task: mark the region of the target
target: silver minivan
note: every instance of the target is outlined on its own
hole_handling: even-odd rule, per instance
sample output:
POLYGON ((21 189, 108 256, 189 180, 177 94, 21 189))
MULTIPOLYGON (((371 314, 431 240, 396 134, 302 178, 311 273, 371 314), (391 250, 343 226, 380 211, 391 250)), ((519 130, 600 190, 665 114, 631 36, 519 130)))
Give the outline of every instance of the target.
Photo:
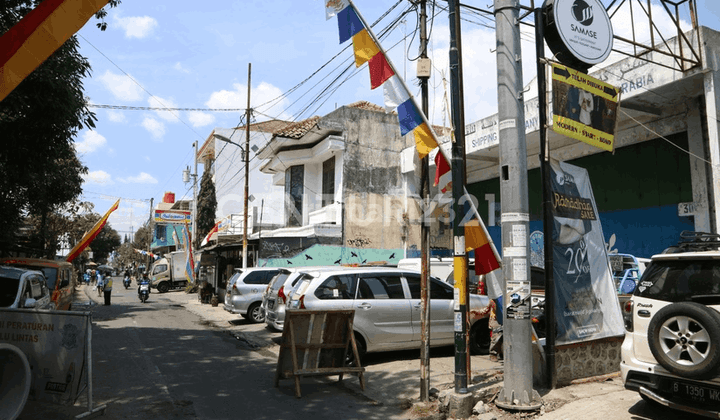
POLYGON ((252 323, 262 323, 265 319, 265 315, 262 308, 262 300, 263 292, 272 278, 280 272, 279 268, 252 267, 244 270, 240 269, 236 269, 234 274, 227 282, 226 288, 224 309, 229 312, 241 315, 252 323))
POLYGON ((300 280, 305 277, 307 272, 319 273, 326 270, 337 270, 339 267, 318 266, 313 267, 282 268, 279 273, 270 282, 263 296, 263 300, 262 307, 264 311, 266 324, 271 328, 279 331, 283 331, 286 304, 290 291, 295 287, 300 280))
MULTIPOLYGON (((315 273, 309 270, 301 274, 302 278, 289 293, 288 309, 334 310, 339 309, 355 309, 355 315, 353 324, 359 353, 418 348, 421 342, 420 316, 421 312, 420 293, 420 272, 395 268, 363 267, 359 268, 343 268, 315 273)), ((451 345, 454 341, 454 287, 436 278, 430 278, 430 292, 431 346, 451 345)), ((490 342, 488 296, 471 294, 469 298, 470 306, 470 351, 475 354, 487 354, 490 342)))

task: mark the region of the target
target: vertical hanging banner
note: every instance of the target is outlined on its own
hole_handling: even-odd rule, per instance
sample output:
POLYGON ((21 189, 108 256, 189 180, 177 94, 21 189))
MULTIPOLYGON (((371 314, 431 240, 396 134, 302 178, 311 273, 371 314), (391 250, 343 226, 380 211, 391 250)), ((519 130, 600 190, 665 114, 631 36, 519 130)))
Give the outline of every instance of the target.
POLYGON ((620 89, 573 69, 556 63, 552 63, 553 131, 586 143, 603 150, 610 151, 614 150, 617 110, 620 98, 620 89))
POLYGON ((567 163, 551 160, 551 182, 553 217, 552 241, 553 245, 553 274, 556 286, 555 303, 556 312, 557 344, 565 344, 616 336, 624 336, 625 331, 600 222, 587 170, 567 163))

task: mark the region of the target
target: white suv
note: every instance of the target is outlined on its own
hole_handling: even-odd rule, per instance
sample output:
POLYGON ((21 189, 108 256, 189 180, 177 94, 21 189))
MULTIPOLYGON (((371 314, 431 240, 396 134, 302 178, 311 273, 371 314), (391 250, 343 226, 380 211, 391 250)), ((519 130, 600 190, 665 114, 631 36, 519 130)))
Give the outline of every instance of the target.
POLYGON ((683 232, 679 244, 652 258, 631 298, 622 308, 627 332, 622 347, 621 373, 626 388, 638 391, 644 400, 682 411, 720 419, 720 235, 689 232, 683 232))

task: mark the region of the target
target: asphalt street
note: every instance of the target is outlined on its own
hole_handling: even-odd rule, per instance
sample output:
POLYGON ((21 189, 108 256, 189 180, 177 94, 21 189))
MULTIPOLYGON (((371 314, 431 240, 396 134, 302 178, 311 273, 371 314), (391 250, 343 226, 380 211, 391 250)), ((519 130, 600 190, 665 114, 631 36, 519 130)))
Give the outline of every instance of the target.
MULTIPOLYGON (((367 386, 362 392, 356 377, 346 375, 341 383, 334 377, 303 378, 301 382, 302 398, 295 398, 292 380, 282 380, 277 388, 273 384, 281 334, 228 313, 221 308, 198 303, 196 295, 173 291, 163 294, 154 291, 145 305, 137 297, 136 283, 125 291, 120 278, 115 278, 111 306, 102 306, 102 298, 88 286, 78 287, 76 307, 82 307, 84 301, 93 312, 93 381, 95 406, 104 404, 108 407, 101 418, 114 419, 421 419, 424 413, 407 403, 419 396, 419 351, 392 352, 369 355, 365 361, 367 386)), ((678 413, 656 408, 642 401, 636 393, 624 390, 618 376, 552 390, 539 390, 545 404, 543 411, 530 416, 507 412, 486 404, 490 411, 482 419, 537 418, 547 420, 576 419, 677 419, 678 413)), ((475 392, 486 395, 488 401, 502 386, 502 363, 491 361, 488 356, 473 356, 472 361, 472 383, 475 392)), ((431 351, 431 386, 445 392, 452 390, 454 361, 453 348, 439 348, 431 351)), ((83 394, 74 407, 43 405, 29 400, 19 419, 67 419, 86 411, 86 399, 83 394)))

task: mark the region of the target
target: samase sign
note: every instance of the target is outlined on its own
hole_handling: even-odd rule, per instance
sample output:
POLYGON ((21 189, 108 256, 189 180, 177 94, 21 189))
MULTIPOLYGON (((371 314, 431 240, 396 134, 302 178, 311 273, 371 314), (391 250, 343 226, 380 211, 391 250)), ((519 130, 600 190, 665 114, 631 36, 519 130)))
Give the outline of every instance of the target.
POLYGON ((185 222, 192 223, 191 212, 187 211, 171 210, 155 210, 154 215, 154 221, 157 223, 175 223, 184 224, 185 222))
POLYGON ((610 54, 613 44, 613 31, 609 16, 599 0, 546 0, 544 7, 546 15, 546 41, 553 52, 562 63, 582 70, 604 61, 610 54))

